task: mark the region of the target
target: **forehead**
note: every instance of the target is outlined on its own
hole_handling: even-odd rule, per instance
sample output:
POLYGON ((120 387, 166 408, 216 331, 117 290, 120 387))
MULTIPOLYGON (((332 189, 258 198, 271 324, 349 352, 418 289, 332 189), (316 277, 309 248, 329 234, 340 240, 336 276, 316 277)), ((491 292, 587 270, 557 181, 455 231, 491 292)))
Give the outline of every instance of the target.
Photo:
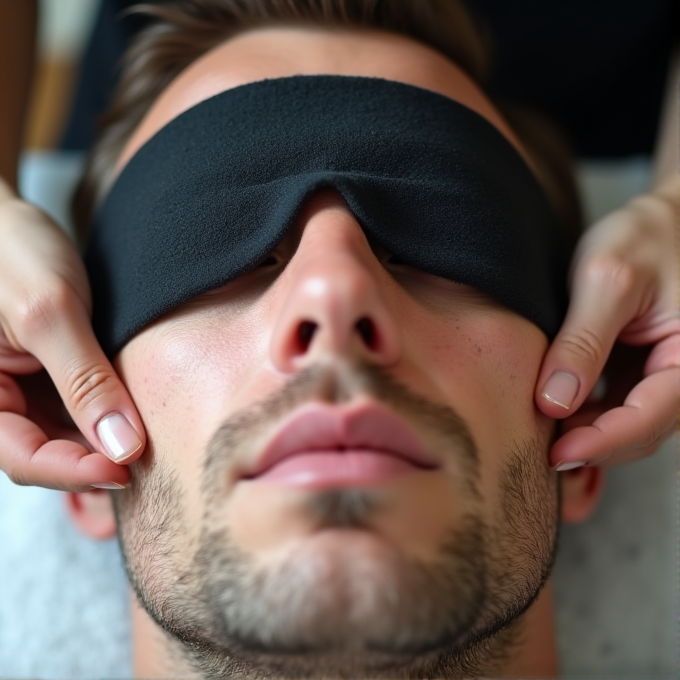
POLYGON ((221 44, 193 63, 168 85, 154 103, 127 143, 116 165, 117 175, 140 147, 164 126, 189 108, 221 92, 259 80, 297 75, 317 75, 322 74, 375 77, 401 82, 434 91, 462 103, 488 120, 528 159, 518 140, 485 95, 459 67, 434 50, 406 37, 383 32, 360 30, 327 30, 305 27, 256 29, 239 35, 221 44))

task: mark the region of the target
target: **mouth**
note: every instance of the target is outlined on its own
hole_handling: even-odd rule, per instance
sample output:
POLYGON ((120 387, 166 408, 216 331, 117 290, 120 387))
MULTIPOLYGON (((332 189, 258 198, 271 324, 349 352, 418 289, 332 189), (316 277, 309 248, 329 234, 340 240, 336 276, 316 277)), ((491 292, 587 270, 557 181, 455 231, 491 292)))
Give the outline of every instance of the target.
POLYGON ((376 484, 384 483, 402 475, 439 469, 440 465, 426 450, 415 433, 397 416, 377 404, 365 403, 349 407, 340 407, 314 402, 297 409, 276 429, 253 466, 242 475, 241 481, 274 483, 307 488, 320 488, 336 486, 376 484))

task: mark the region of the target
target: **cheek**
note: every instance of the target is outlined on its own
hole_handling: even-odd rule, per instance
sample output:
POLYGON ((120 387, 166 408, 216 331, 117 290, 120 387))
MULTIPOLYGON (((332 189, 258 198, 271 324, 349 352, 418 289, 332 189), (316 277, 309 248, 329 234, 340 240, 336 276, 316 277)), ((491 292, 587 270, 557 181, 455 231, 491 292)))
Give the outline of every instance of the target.
POLYGON ((473 360, 476 370, 476 381, 483 395, 482 411, 479 415, 487 420, 492 415, 495 428, 504 439, 524 436, 536 430, 538 412, 534 403, 534 389, 541 363, 547 347, 547 339, 533 324, 514 315, 507 314, 482 317, 469 334, 469 343, 473 350, 473 360))
POLYGON ((449 402, 476 420, 492 417, 494 421, 514 429, 510 424, 519 414, 523 414, 521 422, 533 421, 535 409, 533 401, 534 386, 547 345, 546 337, 531 323, 509 312, 494 310, 489 312, 465 313, 456 318, 444 320, 430 318, 420 319, 412 326, 418 329, 418 335, 412 339, 412 354, 416 356, 416 362, 427 367, 429 377, 447 397, 449 402))
POLYGON ((258 363, 260 335, 256 324, 237 322, 229 326, 205 319, 181 322, 174 319, 156 323, 132 339, 120 353, 116 361, 116 368, 127 386, 145 425, 152 455, 162 457, 179 474, 189 493, 198 488, 200 470, 207 442, 225 418, 237 408, 236 397, 252 370, 253 363, 258 363))
POLYGON ((504 454, 517 443, 538 437, 542 440, 549 434, 553 422, 538 411, 534 403, 534 388, 541 362, 547 348, 547 339, 533 324, 509 312, 495 310, 445 321, 432 319, 428 322, 418 324, 419 337, 416 341, 425 351, 420 353, 419 362, 426 367, 428 381, 435 385, 442 401, 452 406, 469 424, 482 458, 482 481, 487 498, 496 494, 497 481, 504 454))

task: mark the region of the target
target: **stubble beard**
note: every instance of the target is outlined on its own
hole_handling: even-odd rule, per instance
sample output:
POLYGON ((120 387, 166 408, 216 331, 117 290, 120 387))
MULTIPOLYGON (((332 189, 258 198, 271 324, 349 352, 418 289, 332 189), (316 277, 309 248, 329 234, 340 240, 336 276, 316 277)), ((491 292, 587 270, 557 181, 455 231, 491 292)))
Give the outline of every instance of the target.
MULTIPOLYGON (((114 497, 120 540, 129 579, 141 605, 166 633, 168 652, 204 678, 407 678, 462 677, 499 672, 517 640, 519 617, 534 602, 552 569, 557 545, 558 497, 556 482, 546 465, 548 438, 530 438, 507 451, 500 481, 502 503, 492 524, 480 519, 478 480, 479 459, 466 424, 450 409, 426 401, 374 367, 362 367, 345 374, 324 368, 310 369, 261 405, 229 419, 211 440, 203 471, 204 513, 199 542, 187 550, 181 485, 174 472, 154 463, 147 469, 134 469, 132 489, 114 497), (233 448, 248 439, 248 432, 284 415, 311 396, 340 404, 359 394, 368 394, 398 413, 407 413, 428 428, 435 428, 445 438, 453 438, 467 490, 468 511, 444 539, 432 561, 416 561, 385 545, 379 560, 365 554, 350 555, 345 551, 298 551, 274 564, 261 565, 238 548, 220 519, 219 480, 223 479, 233 448)), ((379 503, 369 488, 323 489, 309 495, 307 508, 320 530, 364 532, 379 503)))

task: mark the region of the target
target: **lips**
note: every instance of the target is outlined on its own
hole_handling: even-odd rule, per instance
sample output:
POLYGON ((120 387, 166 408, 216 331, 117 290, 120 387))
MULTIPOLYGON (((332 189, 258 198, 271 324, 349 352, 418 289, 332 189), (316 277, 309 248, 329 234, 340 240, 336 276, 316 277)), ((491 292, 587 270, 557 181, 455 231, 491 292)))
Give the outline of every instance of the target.
POLYGON ((347 408, 318 403, 304 405, 286 419, 273 434, 253 468, 247 471, 242 479, 277 478, 277 470, 295 471, 298 476, 306 471, 308 477, 321 469, 324 477, 347 481, 354 477, 387 475, 414 469, 432 470, 440 466, 429 456, 416 435, 398 418, 387 410, 375 404, 362 404, 347 408))

